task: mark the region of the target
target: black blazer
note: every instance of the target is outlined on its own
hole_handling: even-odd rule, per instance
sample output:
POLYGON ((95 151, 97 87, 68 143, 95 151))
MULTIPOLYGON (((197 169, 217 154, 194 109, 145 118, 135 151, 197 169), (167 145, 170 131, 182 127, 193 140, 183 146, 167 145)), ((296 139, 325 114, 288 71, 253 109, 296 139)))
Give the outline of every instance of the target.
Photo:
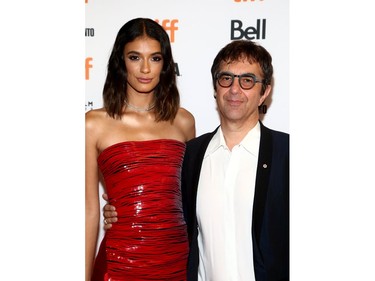
MULTIPOLYGON (((252 223, 252 232, 254 264, 249 266, 249 270, 254 268, 255 276, 257 281, 289 281, 289 134, 276 131, 266 128, 261 122, 261 133, 258 164, 255 188, 252 223)), ((184 215, 187 223, 190 248, 188 264, 188 281, 197 281, 199 255, 197 238, 198 234, 196 214, 196 202, 197 190, 202 163, 205 152, 210 141, 219 128, 212 132, 205 134, 188 142, 184 159, 182 171, 182 195, 184 215)))

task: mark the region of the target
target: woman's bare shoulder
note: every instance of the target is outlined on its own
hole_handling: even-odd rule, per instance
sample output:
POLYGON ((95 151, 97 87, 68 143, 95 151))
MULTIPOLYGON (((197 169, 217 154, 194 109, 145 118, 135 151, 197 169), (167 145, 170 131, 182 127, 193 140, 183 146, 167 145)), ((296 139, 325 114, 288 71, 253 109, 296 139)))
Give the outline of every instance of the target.
POLYGON ((186 140, 189 140, 195 137, 195 119, 192 113, 187 110, 184 108, 180 108, 176 116, 175 121, 176 123, 184 133, 185 137, 186 135, 186 140))
POLYGON ((85 119, 86 129, 93 129, 96 127, 106 119, 107 115, 107 114, 104 108, 100 108, 98 109, 94 109, 89 111, 85 113, 85 119))
POLYGON ((190 122, 194 122, 194 117, 192 113, 186 109, 182 107, 180 107, 177 113, 177 117, 178 117, 186 121, 190 122))

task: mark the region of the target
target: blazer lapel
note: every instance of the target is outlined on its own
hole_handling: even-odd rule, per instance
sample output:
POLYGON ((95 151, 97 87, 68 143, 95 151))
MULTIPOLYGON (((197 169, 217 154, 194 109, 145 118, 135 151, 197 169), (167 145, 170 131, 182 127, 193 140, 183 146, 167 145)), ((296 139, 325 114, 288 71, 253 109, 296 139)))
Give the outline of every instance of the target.
POLYGON ((261 133, 258 162, 256 178, 254 199, 253 210, 253 219, 252 228, 253 235, 255 239, 254 243, 258 244, 261 232, 265 206, 266 199, 268 188, 269 179, 270 171, 272 163, 272 136, 269 130, 261 123, 261 133))
POLYGON ((196 202, 197 192, 200 175, 202 165, 204 156, 210 141, 217 131, 218 129, 217 127, 216 130, 206 135, 207 136, 202 139, 202 141, 197 149, 196 154, 193 158, 195 160, 190 164, 192 165, 193 173, 192 172, 193 179, 191 191, 193 193, 191 197, 192 198, 194 198, 194 206, 196 206, 196 202))

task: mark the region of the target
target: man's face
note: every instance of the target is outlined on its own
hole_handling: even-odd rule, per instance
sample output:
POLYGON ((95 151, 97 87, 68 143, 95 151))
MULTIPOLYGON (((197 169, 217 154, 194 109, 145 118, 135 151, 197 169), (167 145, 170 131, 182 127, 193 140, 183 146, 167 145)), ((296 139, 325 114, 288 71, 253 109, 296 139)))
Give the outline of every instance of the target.
MULTIPOLYGON (((262 88, 262 83, 255 83, 252 89, 245 90, 241 88, 238 77, 235 77, 231 86, 227 87, 222 87, 217 81, 216 83, 217 89, 215 94, 221 121, 238 123, 239 125, 244 124, 257 122, 259 118, 258 106, 260 106, 266 98, 271 90, 271 86, 267 86, 265 93, 261 96, 262 88)), ((225 62, 221 63, 219 72, 224 72, 231 73, 235 75, 241 75, 247 73, 254 74, 258 80, 262 80, 264 78, 260 67, 258 63, 254 63, 250 64, 247 60, 239 60, 241 61, 236 61, 229 64, 225 62)))

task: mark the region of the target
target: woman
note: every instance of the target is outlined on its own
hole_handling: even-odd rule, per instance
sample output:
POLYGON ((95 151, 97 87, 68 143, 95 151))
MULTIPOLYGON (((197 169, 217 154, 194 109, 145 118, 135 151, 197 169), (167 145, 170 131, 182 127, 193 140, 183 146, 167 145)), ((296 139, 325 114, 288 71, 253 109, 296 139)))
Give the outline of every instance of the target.
POLYGON ((179 93, 176 84, 175 67, 168 35, 159 24, 150 19, 138 18, 129 21, 119 30, 109 59, 107 75, 103 91, 104 108, 86 112, 86 280, 185 280, 188 249, 187 233, 182 211, 180 187, 180 173, 185 146, 185 142, 195 137, 195 121, 191 113, 180 107, 179 93), (102 180, 111 204, 115 206, 118 213, 118 222, 105 235, 95 260, 95 253, 99 228, 100 206, 98 184, 102 180))

